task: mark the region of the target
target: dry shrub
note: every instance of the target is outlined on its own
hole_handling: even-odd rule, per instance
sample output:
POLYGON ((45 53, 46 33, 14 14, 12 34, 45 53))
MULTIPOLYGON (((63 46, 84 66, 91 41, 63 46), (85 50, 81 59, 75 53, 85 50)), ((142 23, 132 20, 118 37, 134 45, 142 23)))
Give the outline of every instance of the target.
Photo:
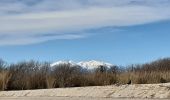
POLYGON ((131 78, 130 77, 130 73, 126 72, 122 72, 124 73, 120 73, 118 76, 118 83, 121 84, 126 84, 131 78))
POLYGON ((77 66, 73 66, 68 64, 64 64, 56 66, 55 66, 52 72, 52 75, 55 77, 56 81, 55 85, 57 85, 54 87, 72 87, 81 86, 80 77, 82 73, 81 71, 81 67, 77 66))
POLYGON ((12 73, 12 76, 9 82, 10 86, 9 87, 10 91, 11 89, 14 90, 18 90, 35 89, 42 89, 47 87, 46 82, 46 76, 48 72, 48 69, 49 65, 44 63, 42 64, 38 63, 40 62, 31 61, 29 62, 23 62, 16 64, 14 64, 10 65, 10 73, 12 73))
POLYGON ((58 65, 54 67, 50 67, 50 63, 42 63, 34 61, 25 62, 21 62, 16 64, 10 64, 9 66, 1 60, 0 61, 0 90, 17 90, 38 89, 56 88, 63 87, 71 87, 92 86, 99 86, 115 84, 119 83, 122 84, 126 84, 130 81, 134 84, 146 84, 159 83, 163 83, 170 82, 170 58, 165 58, 167 59, 161 59, 153 62, 140 65, 133 65, 126 67, 128 68, 123 67, 113 66, 110 68, 105 67, 107 66, 100 66, 96 69, 90 70, 81 68, 80 66, 74 66, 70 64, 66 64, 58 65))
POLYGON ((7 71, 3 71, 1 72, 0 73, 0 90, 6 90, 8 86, 8 83, 11 77, 11 74, 7 71))
POLYGON ((107 73, 96 73, 94 77, 95 86, 96 85, 100 86, 104 85, 108 85, 115 84, 117 81, 117 79, 113 74, 109 73, 105 72, 107 73))
POLYGON ((47 75, 46 78, 46 82, 48 90, 50 88, 55 88, 56 84, 56 80, 53 76, 47 75))
POLYGON ((148 84, 159 83, 163 83, 170 82, 170 72, 156 72, 158 71, 149 72, 145 71, 147 72, 135 72, 121 73, 119 76, 119 82, 125 84, 130 80, 131 80, 133 84, 148 84))

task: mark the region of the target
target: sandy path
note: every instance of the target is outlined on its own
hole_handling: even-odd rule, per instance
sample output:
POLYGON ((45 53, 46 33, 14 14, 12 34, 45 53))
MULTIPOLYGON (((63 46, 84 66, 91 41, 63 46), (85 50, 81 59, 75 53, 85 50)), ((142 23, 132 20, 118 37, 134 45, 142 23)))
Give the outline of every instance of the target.
POLYGON ((94 98, 80 97, 20 97, 18 98, 0 98, 0 100, 170 100, 168 99, 121 99, 107 98, 94 98))

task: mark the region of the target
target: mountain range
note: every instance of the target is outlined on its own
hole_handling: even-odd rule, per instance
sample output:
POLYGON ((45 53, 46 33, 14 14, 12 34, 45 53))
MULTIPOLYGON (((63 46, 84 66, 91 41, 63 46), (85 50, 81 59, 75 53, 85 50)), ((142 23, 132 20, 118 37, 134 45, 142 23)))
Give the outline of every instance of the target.
POLYGON ((99 67, 100 66, 105 66, 109 68, 110 67, 114 65, 106 62, 93 60, 87 61, 82 61, 77 63, 73 61, 69 60, 64 60, 62 61, 58 61, 51 64, 51 67, 64 64, 69 64, 71 66, 80 66, 87 69, 94 69, 99 67))

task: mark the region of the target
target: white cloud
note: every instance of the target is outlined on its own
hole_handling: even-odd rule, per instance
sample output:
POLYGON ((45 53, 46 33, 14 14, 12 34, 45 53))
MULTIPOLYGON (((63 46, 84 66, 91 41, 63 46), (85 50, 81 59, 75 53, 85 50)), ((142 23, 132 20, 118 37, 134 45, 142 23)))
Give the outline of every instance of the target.
POLYGON ((27 36, 27 33, 25 36, 15 35, 16 36, 11 35, 8 37, 0 40, 0 45, 22 45, 29 44, 40 43, 51 40, 58 39, 71 39, 84 38, 84 35, 80 35, 68 34, 59 35, 48 37, 49 36, 45 37, 40 37, 42 36, 38 37, 33 37, 35 36, 31 37, 33 36, 27 36))
POLYGON ((170 7, 166 6, 167 4, 166 0, 162 0, 163 3, 160 5, 161 0, 155 0, 154 2, 150 0, 146 1, 147 0, 133 0, 124 0, 124 3, 117 0, 87 0, 86 2, 82 0, 68 0, 66 3, 66 0, 44 0, 41 2, 37 2, 33 5, 22 3, 17 1, 13 4, 9 3, 2 3, 7 6, 1 6, 0 9, 1 12, 0 17, 0 45, 29 44, 42 42, 55 39, 70 39, 81 38, 86 36, 85 34, 81 34, 84 30, 96 28, 100 28, 110 26, 116 27, 119 26, 127 26, 143 24, 164 20, 170 20, 170 12, 168 11, 170 7), (50 36, 42 36, 45 34, 54 34, 50 36), (78 34, 76 33, 81 32, 78 34), (151 5, 152 2, 152 7, 151 5))

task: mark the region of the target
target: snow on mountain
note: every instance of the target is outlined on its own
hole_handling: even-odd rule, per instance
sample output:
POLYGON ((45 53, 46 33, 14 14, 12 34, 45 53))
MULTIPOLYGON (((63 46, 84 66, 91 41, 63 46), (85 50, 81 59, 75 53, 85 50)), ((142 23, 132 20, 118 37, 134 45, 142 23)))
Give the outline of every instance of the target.
POLYGON ((109 67, 114 66, 112 64, 99 61, 91 60, 92 61, 79 62, 78 65, 83 67, 84 68, 91 69, 98 68, 100 66, 105 66, 109 68, 109 67))
POLYGON ((98 68, 100 66, 105 66, 109 68, 110 67, 114 65, 112 64, 100 61, 92 60, 90 61, 84 61, 76 63, 72 61, 59 61, 51 64, 52 67, 57 65, 68 64, 72 66, 80 66, 84 68, 91 69, 98 68))
POLYGON ((59 65, 65 65, 63 64, 74 66, 78 65, 76 63, 70 60, 62 60, 64 61, 59 61, 55 62, 50 65, 51 67, 59 65))

